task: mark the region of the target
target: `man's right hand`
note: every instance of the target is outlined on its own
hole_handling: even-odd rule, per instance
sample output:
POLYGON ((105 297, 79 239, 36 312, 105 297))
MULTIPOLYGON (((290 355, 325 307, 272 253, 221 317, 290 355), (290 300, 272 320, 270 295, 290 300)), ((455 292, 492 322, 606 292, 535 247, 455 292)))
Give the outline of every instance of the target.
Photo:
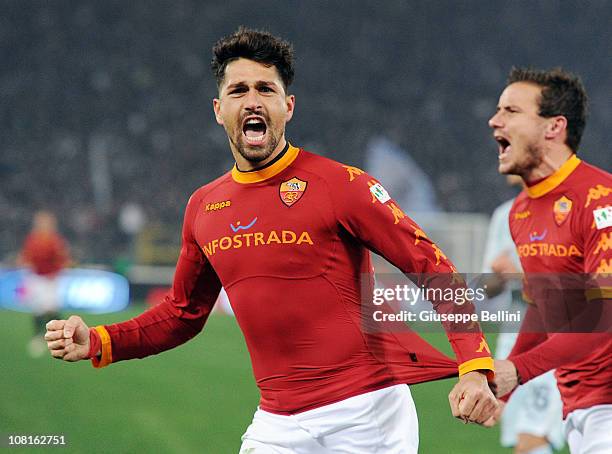
POLYGON ((46 324, 47 331, 44 338, 47 342, 48 349, 53 357, 59 359, 72 362, 87 359, 90 347, 89 334, 89 328, 79 316, 71 316, 66 320, 52 320, 46 324))

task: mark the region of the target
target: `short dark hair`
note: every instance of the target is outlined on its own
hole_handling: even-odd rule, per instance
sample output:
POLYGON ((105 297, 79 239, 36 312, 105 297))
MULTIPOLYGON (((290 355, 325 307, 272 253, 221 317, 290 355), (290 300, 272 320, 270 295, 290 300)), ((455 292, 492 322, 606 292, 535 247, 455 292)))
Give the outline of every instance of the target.
POLYGON ((567 119, 567 137, 565 142, 572 151, 577 151, 586 123, 588 101, 586 91, 579 77, 560 68, 554 68, 550 70, 538 70, 530 68, 522 68, 512 67, 508 79, 508 85, 517 82, 528 82, 536 84, 542 88, 539 103, 539 115, 546 118, 561 115, 567 119))
POLYGON ((221 39, 212 47, 213 57, 211 67, 219 88, 223 81, 227 64, 239 58, 244 58, 270 66, 275 66, 283 82, 285 91, 292 82, 294 77, 293 48, 290 43, 265 31, 251 29, 241 26, 236 32, 221 39))

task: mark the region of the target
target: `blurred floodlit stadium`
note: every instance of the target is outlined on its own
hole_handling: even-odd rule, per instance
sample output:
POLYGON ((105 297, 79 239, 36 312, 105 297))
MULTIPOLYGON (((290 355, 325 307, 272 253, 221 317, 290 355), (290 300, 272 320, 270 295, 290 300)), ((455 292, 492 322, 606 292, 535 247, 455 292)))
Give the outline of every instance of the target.
MULTIPOLYGON (((372 172, 437 242, 462 271, 480 271, 489 212, 515 194, 496 172, 497 150, 487 125, 511 66, 562 67, 581 75, 590 96, 590 115, 578 156, 609 171, 612 165, 612 1, 358 1, 226 1, 56 1, 6 0, 0 6, 0 272, 15 269, 15 258, 37 209, 47 208, 58 214, 61 233, 68 239, 76 266, 118 272, 130 281, 131 305, 127 313, 91 317, 92 324, 121 320, 140 312, 147 297, 154 298, 170 284, 178 251, 183 210, 191 192, 232 167, 225 131, 214 122, 211 101, 217 91, 209 69, 211 44, 242 25, 269 30, 293 42, 297 58, 295 83, 296 113, 286 132, 291 143, 372 172)), ((98 372, 86 364, 72 365, 26 358, 24 346, 30 334, 29 320, 22 314, 1 310, 0 325, 3 365, 0 386, 0 437, 10 433, 66 434, 75 452, 235 452, 258 401, 243 340, 232 320, 217 316, 194 343, 160 357, 116 365, 98 372)), ((506 453, 497 444, 497 429, 465 428, 451 418, 446 398, 451 382, 438 382, 414 391, 421 420, 422 451, 426 453, 506 453)))

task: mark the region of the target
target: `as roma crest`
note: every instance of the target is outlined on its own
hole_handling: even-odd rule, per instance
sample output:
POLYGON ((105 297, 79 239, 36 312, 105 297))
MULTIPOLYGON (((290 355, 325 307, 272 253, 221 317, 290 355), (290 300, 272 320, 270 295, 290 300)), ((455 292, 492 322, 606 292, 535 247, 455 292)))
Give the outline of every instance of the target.
POLYGON ((308 183, 295 177, 281 183, 279 189, 279 193, 281 200, 286 206, 290 207, 300 200, 303 195, 305 191, 308 183))
POLYGON ((563 196, 554 202, 553 211, 555 222, 559 227, 567 218, 571 210, 572 206, 572 201, 565 196, 563 196))

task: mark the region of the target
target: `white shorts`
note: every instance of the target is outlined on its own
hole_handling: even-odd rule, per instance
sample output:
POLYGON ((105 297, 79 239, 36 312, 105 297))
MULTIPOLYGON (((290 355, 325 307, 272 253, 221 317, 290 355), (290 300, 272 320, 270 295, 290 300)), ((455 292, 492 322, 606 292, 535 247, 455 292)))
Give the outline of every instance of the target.
POLYGON ((573 411, 567 416, 565 430, 571 454, 608 454, 612 453, 612 405, 597 405, 586 409, 581 409, 573 411))
POLYGON ((418 422, 416 410, 408 385, 395 385, 390 387, 349 398, 339 402, 289 416, 277 415, 262 410, 258 408, 250 425, 243 436, 240 454, 315 454, 341 453, 350 454, 416 454, 418 450, 418 422))
POLYGON ((31 310, 34 315, 40 315, 49 312, 58 311, 61 306, 59 291, 59 276, 49 276, 39 275, 35 273, 28 273, 24 280, 25 294, 27 305, 31 310))
POLYGON ((562 402, 553 370, 542 375, 518 387, 512 395, 504 409, 501 422, 501 444, 505 447, 511 447, 517 444, 519 434, 524 433, 547 438, 550 444, 556 449, 560 449, 565 445, 564 434, 564 426, 562 416, 562 402))

